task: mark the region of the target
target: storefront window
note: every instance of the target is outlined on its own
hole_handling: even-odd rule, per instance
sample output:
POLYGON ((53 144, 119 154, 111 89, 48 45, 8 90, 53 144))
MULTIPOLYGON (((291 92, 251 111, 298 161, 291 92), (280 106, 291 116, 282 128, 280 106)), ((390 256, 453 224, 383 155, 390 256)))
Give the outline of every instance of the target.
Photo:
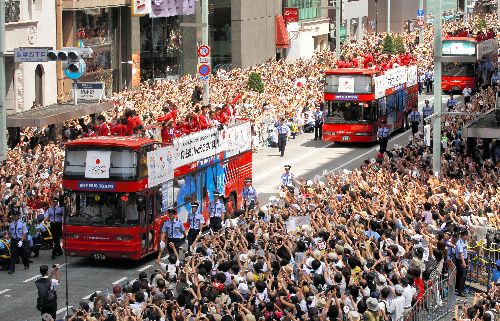
POLYGON ((164 78, 170 75, 178 75, 181 58, 181 51, 182 37, 180 32, 178 16, 154 18, 148 16, 140 17, 141 47, 141 81, 149 79, 160 78, 164 78))
POLYGON ((209 7, 210 13, 209 18, 211 46, 212 70, 215 71, 222 69, 226 70, 231 69, 232 58, 231 60, 232 53, 231 40, 231 0, 216 0, 218 1, 209 0, 209 7))
POLYGON ((321 6, 321 0, 288 0, 287 3, 288 7, 299 8, 299 20, 311 19, 318 18, 320 15, 320 9, 317 8, 321 6))

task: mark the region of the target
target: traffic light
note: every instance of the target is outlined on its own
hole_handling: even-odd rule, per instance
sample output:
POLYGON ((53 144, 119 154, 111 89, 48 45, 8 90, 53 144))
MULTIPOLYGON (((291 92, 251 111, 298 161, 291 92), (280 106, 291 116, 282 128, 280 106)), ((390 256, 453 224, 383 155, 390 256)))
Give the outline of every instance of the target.
POLYGON ((67 70, 72 73, 85 73, 85 63, 83 59, 91 58, 93 51, 91 48, 68 47, 61 50, 52 50, 48 51, 47 56, 49 61, 62 61, 62 70, 67 70))

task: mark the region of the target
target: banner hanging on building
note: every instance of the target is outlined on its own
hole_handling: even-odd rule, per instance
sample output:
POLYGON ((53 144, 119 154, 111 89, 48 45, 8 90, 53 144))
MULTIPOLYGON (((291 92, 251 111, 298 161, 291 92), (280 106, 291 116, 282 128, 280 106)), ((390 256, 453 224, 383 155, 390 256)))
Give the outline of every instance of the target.
POLYGON ((132 76, 131 85, 132 87, 136 87, 140 86, 141 77, 140 74, 140 53, 134 53, 136 54, 132 54, 132 76))
POLYGON ((166 17, 180 15, 189 15, 195 13, 195 0, 151 0, 151 11, 150 16, 151 18, 162 17, 166 17))

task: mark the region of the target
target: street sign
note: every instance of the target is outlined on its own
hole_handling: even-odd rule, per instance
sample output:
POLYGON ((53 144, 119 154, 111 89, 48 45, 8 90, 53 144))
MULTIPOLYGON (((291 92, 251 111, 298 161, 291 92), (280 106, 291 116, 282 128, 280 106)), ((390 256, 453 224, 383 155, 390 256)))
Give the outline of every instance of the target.
POLYGON ((198 50, 198 54, 202 57, 207 57, 210 53, 210 48, 208 46, 204 45, 200 46, 198 50))
POLYGON ((105 83, 103 82, 80 82, 76 84, 76 88, 77 98, 83 100, 100 100, 104 98, 105 83))
POLYGON ((298 22, 299 20, 299 9, 297 8, 284 8, 284 22, 298 22))
POLYGON ((417 9, 417 16, 424 16, 424 10, 423 9, 419 9, 418 11, 417 9))
POLYGON ((208 76, 210 73, 210 67, 207 65, 201 65, 198 70, 199 74, 202 76, 208 76))
POLYGON ((66 76, 69 78, 74 80, 79 78, 81 76, 86 72, 86 64, 84 60, 82 58, 80 61, 80 72, 75 73, 71 72, 68 70, 64 70, 66 76))
POLYGON ((198 57, 198 63, 199 65, 206 64, 210 64, 210 57, 198 57))
POLYGON ((14 48, 14 62, 47 62, 48 60, 47 56, 48 50, 48 48, 32 47, 21 47, 19 48, 14 48))
POLYGON ((201 83, 208 83, 209 81, 209 76, 200 76, 200 79, 201 83))
POLYGON ((341 37, 345 37, 347 35, 347 31, 345 27, 341 27, 340 31, 340 35, 341 37))
POLYGON ((424 24, 424 20, 418 20, 417 23, 418 26, 420 27, 424 26, 425 22, 424 24))

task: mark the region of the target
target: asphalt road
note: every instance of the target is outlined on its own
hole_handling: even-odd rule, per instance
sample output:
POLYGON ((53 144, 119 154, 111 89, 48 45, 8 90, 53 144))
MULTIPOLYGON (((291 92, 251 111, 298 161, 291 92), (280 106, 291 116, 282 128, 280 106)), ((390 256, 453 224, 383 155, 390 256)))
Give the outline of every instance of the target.
MULTIPOLYGON (((157 268, 154 255, 138 261, 96 261, 88 259, 68 257, 66 266, 64 257, 60 257, 55 260, 50 260, 50 251, 40 251, 40 258, 33 258, 34 262, 29 270, 24 270, 22 264, 18 265, 15 273, 10 275, 5 272, 0 272, 0 313, 2 320, 40 320, 39 313, 36 309, 36 299, 37 295, 34 282, 39 276, 38 268, 42 263, 51 266, 56 263, 61 265, 60 273, 61 283, 57 288, 58 294, 58 317, 63 318, 65 311, 66 291, 68 287, 68 300, 69 306, 78 306, 78 302, 85 301, 95 290, 105 295, 115 285, 121 285, 132 279, 137 278, 140 272, 144 271, 150 274, 157 268)), ((283 166, 288 164, 292 166, 291 172, 297 177, 302 177, 306 180, 312 179, 317 175, 322 176, 324 171, 359 168, 364 159, 375 157, 378 149, 378 144, 340 144, 313 140, 314 134, 301 134, 295 139, 290 140, 287 144, 285 156, 280 158, 277 148, 262 149, 253 154, 253 183, 259 193, 259 199, 261 203, 266 203, 270 196, 277 194, 279 178, 284 171, 283 166)), ((399 132, 391 137, 388 147, 391 148, 396 144, 402 145, 408 142, 409 132, 399 132)), ((423 106, 424 98, 433 101, 433 96, 421 95, 419 107, 423 106)))

